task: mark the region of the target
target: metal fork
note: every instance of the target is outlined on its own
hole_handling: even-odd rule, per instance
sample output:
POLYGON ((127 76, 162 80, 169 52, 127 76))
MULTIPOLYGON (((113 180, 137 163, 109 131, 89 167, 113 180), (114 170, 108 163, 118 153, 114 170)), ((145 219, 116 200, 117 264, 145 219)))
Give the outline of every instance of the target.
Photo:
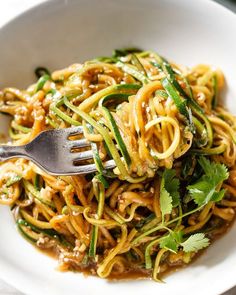
MULTIPOLYGON (((87 174, 97 171, 95 164, 78 165, 80 161, 88 160, 93 158, 93 153, 91 149, 84 151, 79 151, 80 148, 91 146, 91 143, 84 138, 77 140, 69 140, 69 137, 83 133, 83 128, 79 126, 75 127, 62 129, 54 129, 41 132, 34 140, 27 144, 22 146, 12 146, 0 145, 0 161, 2 161, 13 158, 25 158, 30 160, 36 164, 41 168, 50 174, 55 175, 64 175, 87 174)), ((111 169, 116 166, 114 160, 109 160, 104 163, 104 169, 111 169)))

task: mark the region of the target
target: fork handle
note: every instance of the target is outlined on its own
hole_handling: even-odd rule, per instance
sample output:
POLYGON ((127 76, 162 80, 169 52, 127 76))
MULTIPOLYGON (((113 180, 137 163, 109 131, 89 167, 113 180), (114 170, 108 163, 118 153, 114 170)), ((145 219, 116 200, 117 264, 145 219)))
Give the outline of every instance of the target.
POLYGON ((25 146, 12 146, 0 145, 0 161, 2 161, 13 158, 20 157, 27 157, 26 151, 25 150, 25 146))

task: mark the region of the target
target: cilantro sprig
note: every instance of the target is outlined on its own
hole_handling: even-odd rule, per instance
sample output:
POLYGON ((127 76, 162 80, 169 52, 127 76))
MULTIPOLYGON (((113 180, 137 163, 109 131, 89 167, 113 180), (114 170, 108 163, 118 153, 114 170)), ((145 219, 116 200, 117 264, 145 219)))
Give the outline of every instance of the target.
POLYGON ((160 249, 164 249, 168 250, 173 253, 177 253, 179 249, 181 249, 186 253, 197 252, 202 249, 208 247, 210 243, 210 240, 206 237, 204 233, 198 233, 190 235, 188 238, 184 238, 184 233, 181 231, 173 231, 169 229, 168 228, 169 234, 165 235, 165 236, 153 241, 146 247, 145 256, 145 261, 146 269, 151 269, 152 267, 151 250, 152 246, 159 244, 160 249))
POLYGON ((190 236, 185 240, 183 238, 183 232, 180 231, 176 232, 172 232, 170 233, 161 240, 160 244, 160 248, 164 248, 171 251, 172 252, 177 253, 178 249, 182 247, 184 252, 188 253, 189 252, 196 252, 204 248, 209 246, 210 242, 208 238, 207 237, 206 238, 204 233, 197 233, 190 236))
POLYGON ((228 171, 225 165, 219 163, 211 162, 203 156, 198 161, 202 168, 205 174, 196 182, 193 184, 188 186, 187 188, 191 197, 192 197, 195 203, 200 207, 205 205, 211 201, 218 202, 224 197, 225 191, 224 189, 217 191, 218 186, 225 180, 229 177, 228 171))
MULTIPOLYGON (((186 187, 191 197, 198 206, 197 211, 205 205, 211 201, 218 202, 224 197, 225 191, 224 189, 218 190, 218 188, 222 182, 228 178, 229 174, 226 166, 223 164, 212 162, 201 155, 198 161, 204 172, 204 173, 196 182, 186 187)), ((160 207, 162 214, 162 221, 164 225, 164 216, 171 213, 173 208, 180 204, 179 185, 179 179, 175 175, 175 170, 171 169, 166 169, 162 176, 160 192, 160 207)))
POLYGON ((164 236, 157 236, 157 238, 148 244, 145 251, 146 268, 149 269, 152 267, 151 250, 154 246, 158 246, 161 249, 166 249, 176 254, 180 248, 186 253, 196 252, 209 246, 210 240, 206 237, 204 233, 195 233, 186 238, 181 230, 179 230, 178 224, 176 225, 174 230, 170 228, 170 225, 175 223, 188 216, 200 210, 210 202, 218 202, 224 197, 225 191, 224 189, 220 189, 221 185, 229 176, 228 170, 224 164, 216 163, 205 158, 206 157, 201 156, 198 161, 203 171, 199 177, 199 179, 192 184, 187 186, 187 192, 190 196, 197 206, 191 210, 183 213, 179 209, 179 216, 170 220, 165 220, 165 216, 172 213, 173 208, 179 206, 181 210, 181 201, 179 190, 180 183, 178 177, 177 179, 175 170, 171 169, 165 169, 162 175, 160 190, 160 207, 162 215, 162 222, 156 226, 144 232, 133 240, 132 244, 136 244, 143 238, 151 234, 160 230, 165 230, 169 233, 164 236))

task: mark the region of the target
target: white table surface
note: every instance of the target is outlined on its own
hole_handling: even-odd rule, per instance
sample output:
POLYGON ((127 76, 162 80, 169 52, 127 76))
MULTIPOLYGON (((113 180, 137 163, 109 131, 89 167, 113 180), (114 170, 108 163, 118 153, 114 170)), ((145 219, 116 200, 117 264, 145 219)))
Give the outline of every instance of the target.
MULTIPOLYGON (((19 1, 11 0, 0 0, 0 26, 10 19, 19 14, 23 11, 41 2, 46 1, 44 0, 17 0, 19 1)), ((0 295, 25 295, 23 294, 0 279, 0 295)), ((216 1, 235 11, 236 13, 236 0, 214 0, 216 1)), ((226 295, 236 295, 236 287, 223 294, 226 295)))

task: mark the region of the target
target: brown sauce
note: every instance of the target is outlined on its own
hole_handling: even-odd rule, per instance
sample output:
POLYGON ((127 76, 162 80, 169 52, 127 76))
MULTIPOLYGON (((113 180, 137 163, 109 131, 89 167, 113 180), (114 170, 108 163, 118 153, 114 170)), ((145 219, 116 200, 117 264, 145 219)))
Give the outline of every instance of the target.
POLYGON ((57 260, 58 258, 58 254, 56 249, 51 247, 52 248, 41 248, 37 246, 35 248, 41 252, 42 253, 52 258, 57 260))

